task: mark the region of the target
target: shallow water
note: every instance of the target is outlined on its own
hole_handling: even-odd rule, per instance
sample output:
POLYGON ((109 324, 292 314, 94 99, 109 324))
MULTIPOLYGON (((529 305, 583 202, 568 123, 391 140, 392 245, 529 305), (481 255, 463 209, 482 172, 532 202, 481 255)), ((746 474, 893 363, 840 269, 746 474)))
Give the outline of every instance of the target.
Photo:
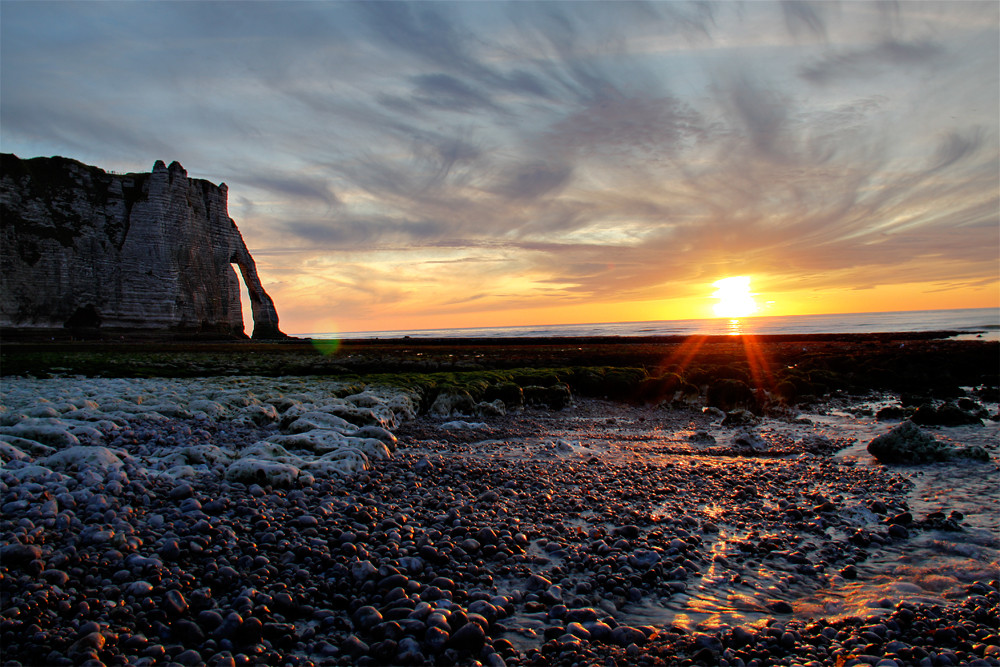
MULTIPOLYGON (((704 451, 731 444, 735 431, 718 423, 659 424, 642 419, 610 418, 619 409, 612 406, 584 414, 567 414, 553 421, 545 436, 503 441, 503 447, 486 455, 504 458, 609 457, 626 465, 630 458, 691 471, 695 477, 717 467, 732 477, 747 469, 792 480, 785 489, 762 486, 762 494, 739 507, 712 500, 687 508, 690 516, 717 524, 718 532, 701 535, 707 564, 683 583, 683 591, 658 598, 652 596, 620 605, 613 613, 621 623, 711 631, 724 626, 758 624, 775 617, 775 602, 791 604, 790 617, 808 618, 880 615, 889 611, 901 600, 938 602, 963 596, 968 583, 1000 578, 1000 470, 995 459, 989 463, 963 462, 887 467, 874 460, 865 449, 869 440, 899 424, 879 422, 870 416, 888 400, 839 404, 791 421, 767 420, 753 428, 770 447, 781 447, 805 439, 823 437, 848 445, 832 457, 801 454, 777 458, 706 455, 704 451), (959 531, 911 529, 910 539, 871 545, 860 554, 851 552, 847 537, 857 528, 885 533, 885 518, 905 509, 918 521, 935 512, 963 514, 959 531), (820 532, 795 532, 773 519, 786 507, 801 506, 803 498, 835 498, 837 520, 820 532), (741 553, 740 546, 769 535, 784 539, 788 545, 779 556, 741 553), (878 516, 867 507, 872 501, 893 498, 903 502, 886 515, 878 516), (714 437, 716 442, 700 443, 692 437, 698 429, 714 437), (806 561, 790 562, 784 558, 791 550, 806 555, 806 561), (845 565, 856 567, 856 580, 840 576, 845 565), (754 516, 770 516, 755 527, 754 516), (868 480, 884 480, 884 486, 870 485, 868 480)), ((989 421, 982 427, 928 428, 937 438, 957 444, 985 446, 995 457, 1000 425, 989 421)), ((527 647, 538 643, 536 618, 513 619, 510 626, 523 629, 523 637, 510 639, 527 647)), ((668 503, 661 509, 664 521, 677 514, 677 503, 668 503)))
MULTIPOLYGON (((963 514, 960 531, 936 530, 915 531, 909 540, 883 545, 857 566, 857 580, 848 580, 838 575, 829 576, 827 585, 811 591, 806 587, 791 587, 787 592, 802 595, 791 601, 797 615, 819 617, 865 616, 890 611, 898 600, 936 601, 963 598, 969 583, 994 579, 1000 577, 1000 468, 995 459, 988 463, 962 461, 913 466, 893 466, 889 470, 914 484, 905 497, 910 513, 918 520, 935 512, 963 514)), ((857 438, 855 444, 837 453, 836 458, 859 466, 884 467, 870 456, 865 449, 869 440, 899 423, 880 423, 870 418, 857 418, 845 411, 823 415, 806 415, 823 435, 857 438)), ((1000 428, 996 422, 987 421, 984 427, 929 428, 936 438, 958 445, 975 445, 992 447, 994 454, 1000 428)), ((736 613, 731 620, 753 620, 753 615, 736 613)))
MULTIPOLYGON (((961 531, 927 530, 918 532, 905 542, 889 545, 858 566, 858 581, 834 580, 811 599, 803 600, 803 610, 837 616, 862 615, 883 609, 885 600, 949 600, 963 597, 969 584, 975 581, 987 581, 1000 578, 1000 467, 995 458, 989 463, 960 461, 913 466, 895 466, 893 470, 914 484, 906 499, 914 518, 925 517, 934 512, 961 513, 961 531)), ((984 427, 968 426, 930 429, 938 439, 958 445, 977 445, 991 448, 994 455, 1000 427, 996 422, 988 421, 984 427)), ((864 450, 865 440, 839 454, 844 459, 862 465, 879 466, 864 450)), ((871 428, 876 435, 886 427, 859 421, 854 428, 871 428)))

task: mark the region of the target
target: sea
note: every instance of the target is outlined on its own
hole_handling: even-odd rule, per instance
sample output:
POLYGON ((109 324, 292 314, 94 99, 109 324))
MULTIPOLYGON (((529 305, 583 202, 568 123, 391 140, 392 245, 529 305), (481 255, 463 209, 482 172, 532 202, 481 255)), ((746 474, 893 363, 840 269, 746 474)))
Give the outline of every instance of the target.
POLYGON ((342 340, 416 338, 502 338, 597 337, 607 336, 634 337, 703 335, 866 333, 941 331, 954 332, 952 338, 963 339, 1000 340, 1000 308, 981 308, 977 309, 960 309, 786 316, 763 316, 734 319, 721 318, 573 324, 373 331, 296 333, 295 337, 342 340))

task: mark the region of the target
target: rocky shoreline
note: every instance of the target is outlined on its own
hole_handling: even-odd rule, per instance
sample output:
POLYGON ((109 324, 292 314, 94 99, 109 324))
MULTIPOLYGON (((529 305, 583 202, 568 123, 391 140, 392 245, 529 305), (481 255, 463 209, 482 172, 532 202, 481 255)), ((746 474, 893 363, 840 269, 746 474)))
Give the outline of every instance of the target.
MULTIPOLYGON (((806 615, 798 600, 821 587, 857 580, 868 559, 928 531, 966 529, 960 512, 918 512, 906 501, 913 482, 884 465, 860 465, 837 455, 857 439, 818 428, 791 409, 705 408, 705 397, 671 384, 671 397, 630 403, 545 390, 518 406, 502 382, 473 397, 464 389, 423 395, 416 379, 406 389, 318 377, 222 377, 185 380, 4 377, 0 432, 0 539, 0 652, 5 665, 221 665, 506 664, 905 665, 1000 665, 999 596, 995 560, 938 597, 884 597, 855 614, 806 615)), ((865 410, 853 398, 818 397, 814 410, 865 410)), ((996 466, 995 444, 987 461, 940 465, 996 466)), ((996 403, 985 384, 977 402, 996 403)), ((523 400, 535 390, 515 384, 523 400)))

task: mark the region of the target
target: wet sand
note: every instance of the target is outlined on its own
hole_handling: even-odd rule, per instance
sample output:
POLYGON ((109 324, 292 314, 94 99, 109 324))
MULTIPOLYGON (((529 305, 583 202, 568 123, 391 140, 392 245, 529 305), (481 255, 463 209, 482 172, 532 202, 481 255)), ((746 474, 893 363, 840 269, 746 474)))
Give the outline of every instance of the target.
MULTIPOLYGON (((651 403, 574 395, 562 410, 543 404, 504 410, 505 414, 436 410, 433 403, 412 393, 360 391, 343 379, 242 376, 246 369, 283 368, 265 349, 188 351, 164 371, 228 362, 233 377, 191 381, 4 377, 4 432, 25 458, 6 450, 2 472, 0 643, 5 664, 1000 664, 999 593, 995 558, 941 586, 939 598, 885 585, 858 605, 823 608, 832 598, 883 573, 869 568, 944 528, 971 534, 992 524, 988 516, 954 517, 946 501, 919 503, 917 474, 861 460, 864 436, 888 428, 871 418, 874 401, 897 404, 899 395, 836 389, 807 397, 806 418, 801 407, 775 401, 755 417, 745 411, 705 409, 705 396, 677 395, 651 403), (398 441, 388 459, 372 455, 366 471, 323 475, 311 466, 321 456, 289 445, 284 465, 313 474, 280 480, 238 481, 228 473, 240 456, 258 443, 280 441, 319 413, 353 418, 345 437, 366 425, 391 430, 398 441), (82 447, 105 447, 119 459, 68 462, 50 458, 73 444, 55 432, 71 434, 82 447), (52 451, 41 451, 10 437, 31 427, 52 451), (849 426, 838 415, 861 417, 849 426)), ((395 342, 393 349, 341 350, 332 357, 307 357, 314 368, 437 370, 475 363, 480 368, 534 359, 535 366, 586 362, 632 364, 646 357, 678 368, 683 341, 674 348, 547 343, 538 348, 451 347, 451 352, 395 342)), ((768 369, 822 360, 830 374, 826 386, 859 381, 843 358, 879 356, 882 370, 899 358, 900 340, 776 341, 767 349, 768 369)), ((926 376, 939 356, 950 361, 947 383, 963 383, 997 347, 907 339, 917 371, 926 376)), ((685 368, 718 368, 747 359, 745 343, 726 340, 702 345, 685 368)), ((997 423, 986 420, 978 432, 936 428, 936 436, 980 439, 987 445, 997 423)), ((65 354, 49 363, 65 370, 84 357, 65 354)), ((989 411, 997 408, 990 390, 974 396, 989 411)), ((997 549, 989 537, 972 561, 997 549)), ((990 464, 960 463, 997 469, 995 443, 990 464)))

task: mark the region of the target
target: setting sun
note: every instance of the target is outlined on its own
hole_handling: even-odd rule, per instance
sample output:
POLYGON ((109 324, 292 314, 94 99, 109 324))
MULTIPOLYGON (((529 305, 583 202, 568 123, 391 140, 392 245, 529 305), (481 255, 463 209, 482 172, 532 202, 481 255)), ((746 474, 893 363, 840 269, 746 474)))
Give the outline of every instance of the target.
POLYGON ((750 276, 736 276, 719 280, 712 284, 717 288, 712 297, 718 299, 718 303, 713 306, 713 310, 716 316, 727 318, 737 318, 744 317, 754 314, 758 309, 754 296, 750 289, 750 276))

